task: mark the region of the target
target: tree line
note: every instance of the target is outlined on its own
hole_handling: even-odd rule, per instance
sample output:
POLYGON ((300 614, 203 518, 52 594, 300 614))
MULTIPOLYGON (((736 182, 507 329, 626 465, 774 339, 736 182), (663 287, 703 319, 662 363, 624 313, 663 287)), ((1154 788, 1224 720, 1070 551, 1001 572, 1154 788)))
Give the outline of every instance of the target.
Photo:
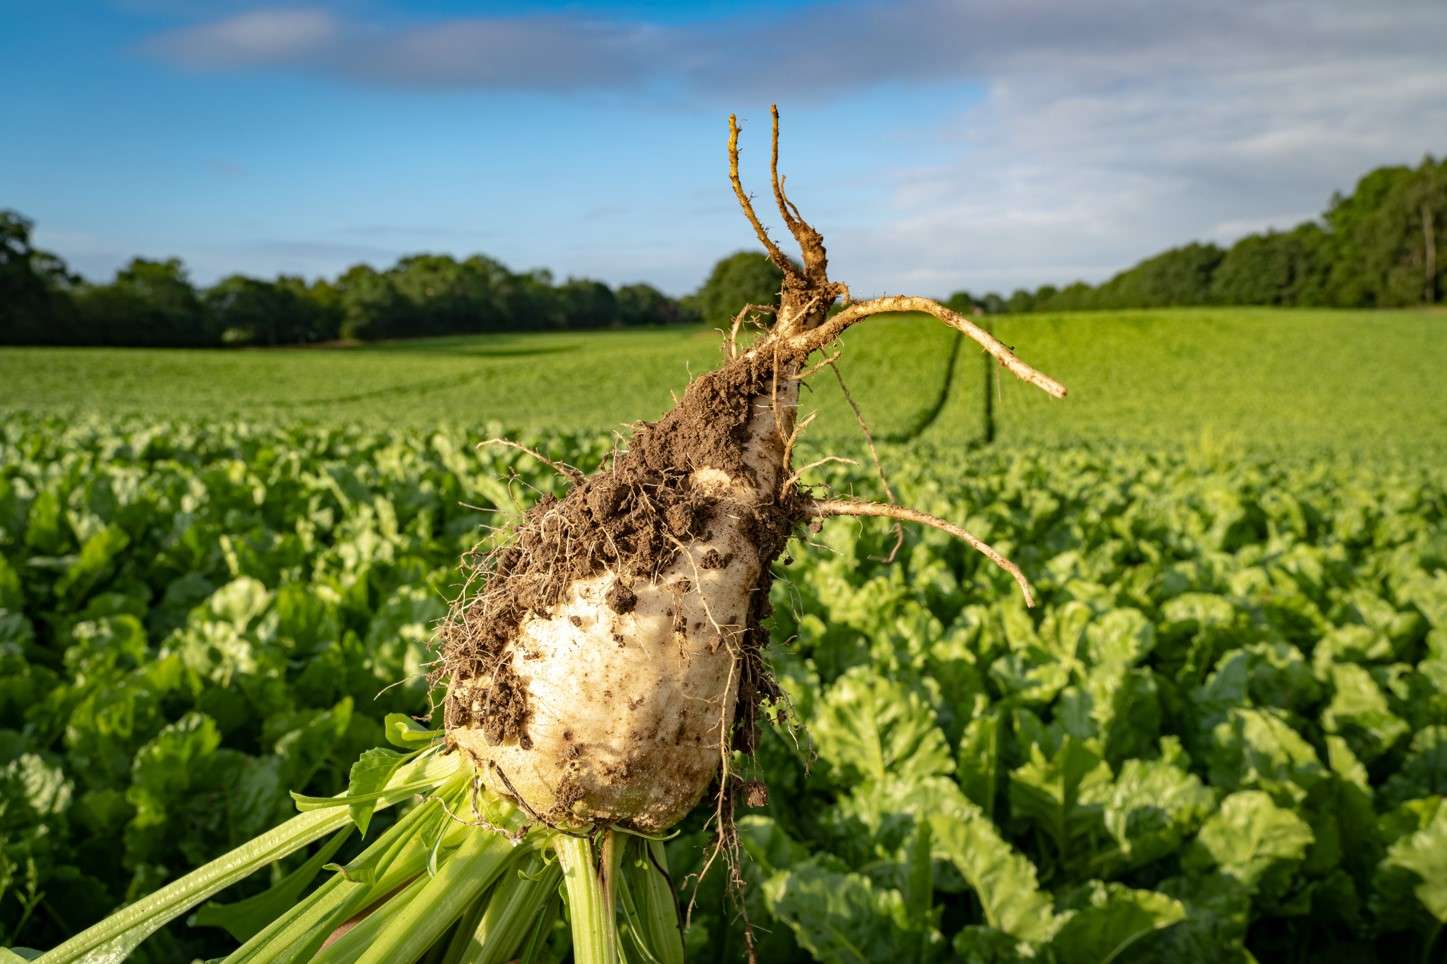
POLYGON ((950 301, 991 313, 1006 313, 1206 305, 1361 307, 1396 307, 1439 304, 1447 292, 1447 250, 1438 255, 1439 236, 1447 235, 1447 159, 1438 162, 1429 155, 1417 166, 1384 166, 1364 175, 1350 194, 1335 193, 1322 217, 1287 230, 1246 235, 1228 248, 1209 243, 1192 242, 1152 256, 1096 286, 1080 281, 1061 287, 1045 285, 1033 291, 1019 289, 1008 296, 957 291, 950 301))
MULTIPOLYGON (((703 322, 720 327, 745 303, 769 304, 776 299, 781 275, 761 252, 738 252, 719 261, 697 291, 678 300, 643 282, 614 288, 594 279, 570 278, 559 284, 547 270, 512 271, 491 257, 417 254, 382 270, 360 263, 334 279, 307 279, 285 275, 269 280, 234 274, 202 289, 192 283, 180 259, 134 259, 106 283, 87 282, 71 272, 61 258, 32 246, 33 223, 15 211, 0 210, 0 343, 159 346, 288 345, 345 339, 370 340, 461 333, 578 330, 703 322)), ((1291 229, 1248 235, 1228 248, 1197 242, 1164 251, 1096 286, 1082 281, 1009 294, 957 292, 948 300, 957 308, 995 313, 1205 305, 1381 307, 1440 303, 1447 290, 1447 253, 1437 254, 1437 238, 1447 227, 1447 162, 1427 157, 1417 166, 1380 167, 1361 178, 1350 195, 1335 194, 1322 217, 1291 229)))
POLYGON ((678 300, 643 282, 613 288, 600 281, 574 277, 557 284, 546 269, 515 272, 488 256, 476 255, 460 260, 448 255, 422 254, 406 257, 383 271, 360 263, 334 279, 309 280, 287 274, 271 280, 233 274, 204 289, 193 285, 181 260, 132 259, 107 283, 90 283, 72 273, 58 256, 35 248, 31 241, 33 223, 16 212, 0 210, 0 344, 30 344, 191 347, 292 345, 346 339, 363 341, 448 334, 511 331, 551 331, 658 326, 705 321, 720 323, 728 306, 775 299, 783 276, 761 253, 739 252, 719 261, 697 292, 678 300))
POLYGON ((60 258, 31 246, 32 222, 13 211, 0 211, 0 343, 198 347, 202 346, 303 344, 341 339, 368 340, 462 333, 656 326, 699 321, 698 296, 678 300, 643 282, 614 288, 593 279, 571 278, 557 284, 547 270, 514 272, 492 258, 478 254, 461 260, 448 255, 422 254, 406 257, 382 271, 361 263, 333 279, 308 280, 293 276, 263 279, 236 274, 201 289, 192 283, 181 260, 134 259, 106 283, 90 283, 72 274, 60 258))

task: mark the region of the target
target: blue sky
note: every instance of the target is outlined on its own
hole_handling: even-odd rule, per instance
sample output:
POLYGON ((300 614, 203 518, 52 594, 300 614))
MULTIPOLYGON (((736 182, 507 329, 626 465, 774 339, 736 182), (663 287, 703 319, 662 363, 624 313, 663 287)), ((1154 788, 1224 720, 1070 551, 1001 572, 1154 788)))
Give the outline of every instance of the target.
POLYGON ((1308 218, 1370 166, 1447 152, 1447 6, 1428 0, 1369 5, 1334 2, 1143 3, 1138 0, 892 0, 831 3, 484 3, 335 0, 311 3, 149 0, 46 4, 0 2, 0 81, 7 92, 0 200, 37 221, 37 240, 92 278, 104 277, 132 255, 182 257, 203 284, 228 273, 331 275, 360 260, 383 265, 411 251, 486 252, 517 268, 538 266, 619 283, 646 279, 676 294, 695 288, 715 258, 752 242, 727 190, 723 149, 730 110, 743 119, 745 176, 756 192, 766 188, 767 104, 777 99, 784 114, 783 161, 795 199, 828 240, 834 272, 859 294, 906 290, 932 294, 1102 278, 1142 256, 1187 239, 1228 241, 1248 231, 1308 218))

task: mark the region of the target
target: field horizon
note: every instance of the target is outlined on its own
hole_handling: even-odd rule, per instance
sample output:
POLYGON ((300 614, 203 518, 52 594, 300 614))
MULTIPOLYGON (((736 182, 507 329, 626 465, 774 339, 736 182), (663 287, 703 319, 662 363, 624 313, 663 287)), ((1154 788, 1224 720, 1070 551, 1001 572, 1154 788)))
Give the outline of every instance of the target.
MULTIPOLYGON (((1058 376, 1072 391, 1064 403, 1043 398, 1008 377, 992 380, 994 436, 1001 443, 1058 444, 1224 445, 1365 455, 1447 451, 1447 393, 1433 390, 1447 357, 1447 312, 1429 310, 1185 308, 1007 316, 990 319, 997 334, 1033 364, 1058 376)), ((694 326, 643 330, 447 336, 356 345, 252 349, 0 348, 0 408, 75 417, 88 414, 313 421, 363 425, 456 426, 510 430, 616 431, 663 413, 691 378, 721 360, 721 335, 714 329, 694 326)), ((876 436, 895 441, 972 442, 985 437, 987 363, 980 351, 931 318, 899 315, 877 319, 846 336, 839 367, 876 436)), ((858 427, 833 378, 822 372, 800 405, 821 412, 810 433, 816 441, 858 438, 858 427)))

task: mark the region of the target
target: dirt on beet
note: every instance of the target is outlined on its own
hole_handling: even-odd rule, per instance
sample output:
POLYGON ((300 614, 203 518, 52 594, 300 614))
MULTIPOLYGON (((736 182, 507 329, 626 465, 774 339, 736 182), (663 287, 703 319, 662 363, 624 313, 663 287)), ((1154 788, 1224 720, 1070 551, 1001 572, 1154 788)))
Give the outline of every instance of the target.
MULTIPOLYGON (((675 561, 683 543, 709 537, 717 500, 697 490, 691 476, 703 466, 757 482, 743 455, 756 403, 770 399, 778 384, 797 372, 802 359, 755 351, 695 379, 674 408, 657 422, 638 424, 626 449, 615 449, 597 472, 577 483, 562 499, 546 496, 526 513, 510 543, 474 560, 467 575, 482 589, 459 600, 439 631, 441 658, 432 680, 452 683, 443 713, 446 729, 480 726, 490 743, 526 741, 529 715, 526 688, 509 667, 506 648, 528 616, 547 617, 576 581, 612 571, 617 577, 604 600, 617 613, 629 613, 638 601, 633 584, 654 580, 675 561), (481 683, 467 688, 455 684, 474 680, 481 683)), ((741 638, 741 669, 733 736, 734 747, 750 752, 756 745, 760 704, 780 695, 762 657, 769 638, 762 624, 770 614, 771 563, 780 555, 803 514, 793 492, 749 507, 744 532, 758 553, 760 574, 741 638)), ((720 568, 730 561, 712 549, 704 560, 704 568, 720 568)))

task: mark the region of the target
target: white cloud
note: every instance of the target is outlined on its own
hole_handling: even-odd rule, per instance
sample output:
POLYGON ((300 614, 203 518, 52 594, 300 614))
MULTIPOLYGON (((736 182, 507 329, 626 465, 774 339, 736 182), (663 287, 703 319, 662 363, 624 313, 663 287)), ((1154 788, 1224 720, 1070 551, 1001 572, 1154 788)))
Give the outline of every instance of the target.
MULTIPOLYGON (((982 290, 1102 278, 1163 248, 1196 239, 1228 242, 1254 229, 1287 228, 1323 210, 1333 190, 1349 190, 1357 177, 1376 165, 1417 161, 1426 151, 1447 149, 1447 8, 1408 4, 1396 7, 1399 17, 1369 16, 1336 4, 1216 4, 1209 7, 1216 22, 1208 31, 1172 27, 1166 4, 1142 9, 1129 46, 1113 45, 1055 30, 997 45, 988 34, 973 41, 987 89, 983 103, 942 127, 959 147, 953 159, 924 170, 897 168, 885 230, 831 237, 837 267, 876 286, 912 276, 982 290)), ((1096 3, 1093 10, 1119 10, 1134 4, 1096 3)))
POLYGON ((562 91, 631 85, 649 76, 661 52, 654 43, 662 33, 647 26, 586 19, 545 16, 461 20, 413 28, 393 37, 373 37, 358 45, 357 56, 350 56, 344 69, 351 75, 367 81, 414 87, 476 87, 562 91))
POLYGON ((292 64, 315 56, 331 47, 341 34, 341 22, 324 9, 255 9, 221 20, 169 31, 153 39, 149 48, 164 58, 193 69, 218 69, 273 64, 292 64))
MULTIPOLYGON (((1230 240, 1246 229, 1289 227, 1376 164, 1410 162, 1447 145, 1447 8, 1437 0, 1365 5, 1347 0, 1220 0, 1209 4, 1144 0, 1038 0, 1006 4, 988 0, 860 0, 674 26, 593 17, 527 16, 402 21, 387 28, 310 9, 254 11, 158 38, 155 49, 187 67, 292 66, 370 84, 409 88, 466 87, 573 95, 606 87, 638 96, 664 88, 704 109, 780 98, 795 112, 881 89, 982 89, 984 98, 967 111, 885 137, 866 128, 841 132, 838 148, 868 160, 863 176, 888 191, 863 207, 841 184, 818 196, 814 212, 844 211, 858 223, 821 223, 837 271, 858 293, 916 285, 934 293, 1100 278, 1164 247, 1196 239, 1230 240)), ((697 239, 699 260, 734 246, 736 236, 697 239)))

